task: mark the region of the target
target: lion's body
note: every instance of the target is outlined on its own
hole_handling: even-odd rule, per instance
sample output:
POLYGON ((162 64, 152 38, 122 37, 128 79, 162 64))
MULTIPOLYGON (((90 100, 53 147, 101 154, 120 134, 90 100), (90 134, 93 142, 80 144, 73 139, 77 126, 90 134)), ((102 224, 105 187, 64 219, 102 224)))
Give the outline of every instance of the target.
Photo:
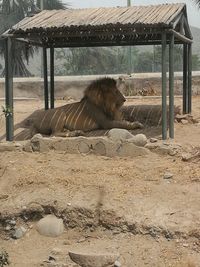
POLYGON ((66 130, 72 131, 77 130, 87 131, 95 129, 98 129, 98 126, 96 122, 91 118, 87 109, 86 108, 86 102, 88 101, 83 100, 82 101, 69 104, 53 109, 46 110, 38 112, 37 117, 34 121, 33 124, 35 131, 46 135, 54 134, 56 133, 63 132, 66 130))
MULTIPOLYGON (((123 106, 120 110, 122 112, 124 119, 131 122, 135 121, 139 121, 146 127, 150 127, 155 126, 155 127, 163 125, 162 124, 162 106, 160 105, 131 105, 127 106, 123 106)), ((174 106, 174 119, 178 113, 179 115, 180 113, 180 107, 178 106, 174 106)), ((167 118, 169 122, 169 106, 167 106, 167 118)))
POLYGON ((88 86, 85 91, 84 96, 80 102, 69 104, 53 109, 48 110, 38 111, 35 117, 32 122, 32 134, 39 133, 47 135, 62 135, 61 133, 68 131, 81 131, 85 132, 94 130, 99 129, 107 129, 116 128, 131 129, 140 128, 143 126, 137 122, 128 122, 123 120, 121 115, 120 109, 125 101, 124 97, 117 88, 116 80, 109 78, 104 78, 95 81, 88 86))

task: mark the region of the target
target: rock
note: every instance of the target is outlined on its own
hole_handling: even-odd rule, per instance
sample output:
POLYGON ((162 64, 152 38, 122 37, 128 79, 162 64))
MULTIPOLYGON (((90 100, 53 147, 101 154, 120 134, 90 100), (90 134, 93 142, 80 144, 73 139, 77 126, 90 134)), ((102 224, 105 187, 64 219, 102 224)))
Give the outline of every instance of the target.
POLYGON ((19 151, 23 149, 23 146, 19 146, 19 144, 14 142, 2 141, 4 142, 0 142, 0 152, 13 151, 19 151))
POLYGON ((156 138, 150 138, 150 143, 154 143, 158 142, 158 139, 156 138))
POLYGON ((197 159, 199 159, 200 157, 200 151, 197 151, 192 154, 190 153, 183 153, 182 156, 182 160, 185 161, 191 161, 197 159))
POLYGON ((100 141, 96 143, 93 148, 93 152, 96 154, 104 156, 106 155, 106 145, 101 141, 100 141))
POLYGON ((150 153, 149 150, 143 147, 136 146, 135 144, 131 143, 122 143, 120 147, 117 150, 117 155, 120 156, 129 156, 133 157, 147 155, 150 153))
POLYGON ((50 255, 51 253, 51 257, 53 255, 54 256, 58 256, 62 255, 62 250, 59 248, 56 247, 52 249, 50 255))
POLYGON ((134 136, 127 141, 130 142, 131 142, 138 146, 144 147, 147 143, 147 137, 143 134, 138 134, 134 136))
POLYGON ((119 255, 115 254, 86 254, 69 251, 69 255, 72 261, 73 261, 78 264, 82 267, 109 267, 115 263, 119 257, 119 255))
POLYGON ((121 263, 117 260, 116 262, 115 260, 114 267, 121 267, 121 263))
POLYGON ((6 231, 9 231, 13 228, 9 225, 7 225, 5 228, 6 231))
POLYGON ((145 148, 149 149, 150 151, 154 151, 155 153, 156 149, 160 146, 160 144, 156 142, 157 143, 147 143, 145 146, 145 148))
POLYGON ((163 177, 165 179, 169 179, 173 178, 173 174, 169 172, 166 172, 163 177))
POLYGON ((42 235, 52 237, 56 237, 62 234, 64 230, 64 226, 63 221, 62 219, 58 219, 56 216, 52 215, 47 215, 47 216, 43 218, 37 223, 36 228, 38 232, 42 235))
POLYGON ((184 125, 189 123, 188 120, 184 119, 182 119, 181 121, 182 125, 183 123, 184 125))
POLYGON ((193 122, 193 116, 190 114, 178 114, 177 113, 176 118, 177 121, 182 123, 185 124, 189 122, 193 122))
POLYGON ((31 146, 33 151, 35 152, 39 152, 44 153, 42 152, 47 152, 49 151, 48 142, 45 142, 49 139, 45 138, 47 139, 43 138, 44 137, 40 134, 37 134, 33 136, 31 140, 31 146))
POLYGON ((16 225, 16 221, 13 219, 8 222, 10 225, 15 226, 16 225))
POLYGON ((158 154, 165 155, 169 154, 171 150, 169 146, 165 144, 161 144, 161 145, 157 147, 156 151, 158 154))
POLYGON ((50 255, 48 258, 49 261, 56 261, 56 258, 50 255))
POLYGON ((122 129, 114 128, 110 130, 107 134, 108 138, 109 138, 113 141, 123 141, 134 137, 135 136, 131 134, 128 130, 124 129, 122 129))
POLYGON ((29 140, 25 142, 24 141, 23 150, 26 152, 33 152, 31 144, 31 141, 29 140))
POLYGON ((189 161, 192 157, 193 156, 189 153, 182 153, 182 160, 185 161, 189 161))
POLYGON ((22 226, 18 228, 17 228, 14 233, 13 236, 13 238, 18 239, 22 238, 25 234, 27 230, 22 226))
POLYGON ((80 153, 88 154, 90 152, 90 148, 88 144, 83 141, 82 143, 81 141, 79 145, 78 143, 78 149, 80 153))

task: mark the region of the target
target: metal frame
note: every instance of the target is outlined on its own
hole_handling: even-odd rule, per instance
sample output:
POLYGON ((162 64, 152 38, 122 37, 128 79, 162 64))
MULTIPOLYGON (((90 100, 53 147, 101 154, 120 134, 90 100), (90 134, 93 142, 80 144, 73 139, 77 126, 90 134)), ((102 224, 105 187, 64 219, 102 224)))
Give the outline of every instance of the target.
POLYGON ((97 27, 97 32, 94 27, 90 28, 86 27, 81 30, 81 35, 79 32, 79 27, 71 27, 64 31, 59 33, 47 30, 38 33, 34 32, 22 33, 17 31, 13 34, 8 31, 3 35, 6 40, 6 47, 5 66, 6 74, 5 78, 6 106, 6 140, 11 141, 13 140, 13 91, 12 56, 12 38, 18 41, 23 41, 30 44, 41 46, 43 49, 43 65, 44 87, 44 95, 45 109, 54 108, 54 47, 91 47, 129 45, 135 46, 138 45, 149 45, 162 44, 162 138, 163 140, 167 139, 167 63, 167 47, 169 44, 169 137, 174 139, 174 44, 178 43, 183 45, 183 113, 190 113, 192 108, 191 70, 192 66, 192 52, 191 48, 192 38, 186 17, 183 17, 180 21, 181 15, 174 22, 177 27, 179 19, 181 26, 181 32, 177 32, 169 26, 167 27, 160 25, 158 28, 142 25, 138 28, 130 26, 123 26, 115 25, 111 28, 110 25, 97 27), (48 87, 48 74, 47 49, 50 48, 50 91, 48 87), (186 36, 182 35, 185 29, 186 36), (50 96, 50 104, 49 101, 49 94, 50 96))
POLYGON ((13 73, 12 54, 12 42, 10 38, 7 38, 5 41, 6 46, 5 53, 5 111, 4 109, 6 120, 6 140, 11 141, 13 140, 14 130, 13 110, 13 73))
POLYGON ((173 32, 170 36, 169 53, 169 137, 173 139, 174 137, 174 35, 173 32))

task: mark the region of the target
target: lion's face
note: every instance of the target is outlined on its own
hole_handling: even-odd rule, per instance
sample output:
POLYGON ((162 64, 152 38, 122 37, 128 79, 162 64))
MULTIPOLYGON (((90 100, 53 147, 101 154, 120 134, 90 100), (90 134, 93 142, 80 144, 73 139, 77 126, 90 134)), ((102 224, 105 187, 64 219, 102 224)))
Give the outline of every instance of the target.
POLYGON ((112 119, 119 119, 121 118, 121 114, 119 110, 126 100, 120 91, 118 90, 116 81, 114 79, 110 78, 104 78, 95 81, 89 85, 85 91, 85 97, 87 97, 90 101, 101 109, 107 115, 112 119))

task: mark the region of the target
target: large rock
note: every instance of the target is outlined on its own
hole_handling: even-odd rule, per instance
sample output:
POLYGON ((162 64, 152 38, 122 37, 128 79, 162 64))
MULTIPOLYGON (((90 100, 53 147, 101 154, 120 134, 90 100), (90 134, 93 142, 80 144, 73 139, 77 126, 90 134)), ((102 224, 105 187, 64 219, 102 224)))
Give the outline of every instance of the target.
POLYGON ((117 153, 117 155, 120 156, 127 156, 134 157, 147 155, 151 152, 149 150, 143 147, 136 146, 135 144, 131 143, 124 143, 118 148, 117 153))
POLYGON ((0 152, 15 151, 22 151, 23 149, 23 145, 18 142, 19 143, 14 142, 2 141, 4 142, 0 142, 0 152))
POLYGON ((42 235, 52 237, 56 237, 62 234, 64 230, 64 226, 63 221, 62 219, 59 219, 53 215, 47 215, 47 216, 43 218, 37 223, 36 228, 38 232, 42 235))
POLYGON ((145 146, 147 143, 147 137, 143 134, 139 134, 135 135, 135 136, 128 131, 129 130, 123 129, 114 128, 109 131, 107 135, 109 139, 115 142, 123 142, 127 141, 133 143, 138 146, 145 146))
POLYGON ((138 134, 134 136, 128 140, 128 142, 132 142, 133 143, 137 146, 139 146, 144 147, 147 143, 147 137, 143 134, 138 134))
POLYGON ((107 134, 108 137, 113 141, 123 141, 134 137, 135 136, 131 134, 128 130, 124 129, 123 129, 114 128, 110 130, 107 134))
POLYGON ((73 261, 78 264, 82 267, 108 267, 113 266, 115 262, 119 257, 119 255, 115 254, 88 254, 80 253, 69 251, 69 255, 72 261, 73 261))
POLYGON ((13 236, 13 238, 18 239, 22 238, 25 234, 27 230, 22 226, 18 228, 17 228, 14 233, 13 236))

